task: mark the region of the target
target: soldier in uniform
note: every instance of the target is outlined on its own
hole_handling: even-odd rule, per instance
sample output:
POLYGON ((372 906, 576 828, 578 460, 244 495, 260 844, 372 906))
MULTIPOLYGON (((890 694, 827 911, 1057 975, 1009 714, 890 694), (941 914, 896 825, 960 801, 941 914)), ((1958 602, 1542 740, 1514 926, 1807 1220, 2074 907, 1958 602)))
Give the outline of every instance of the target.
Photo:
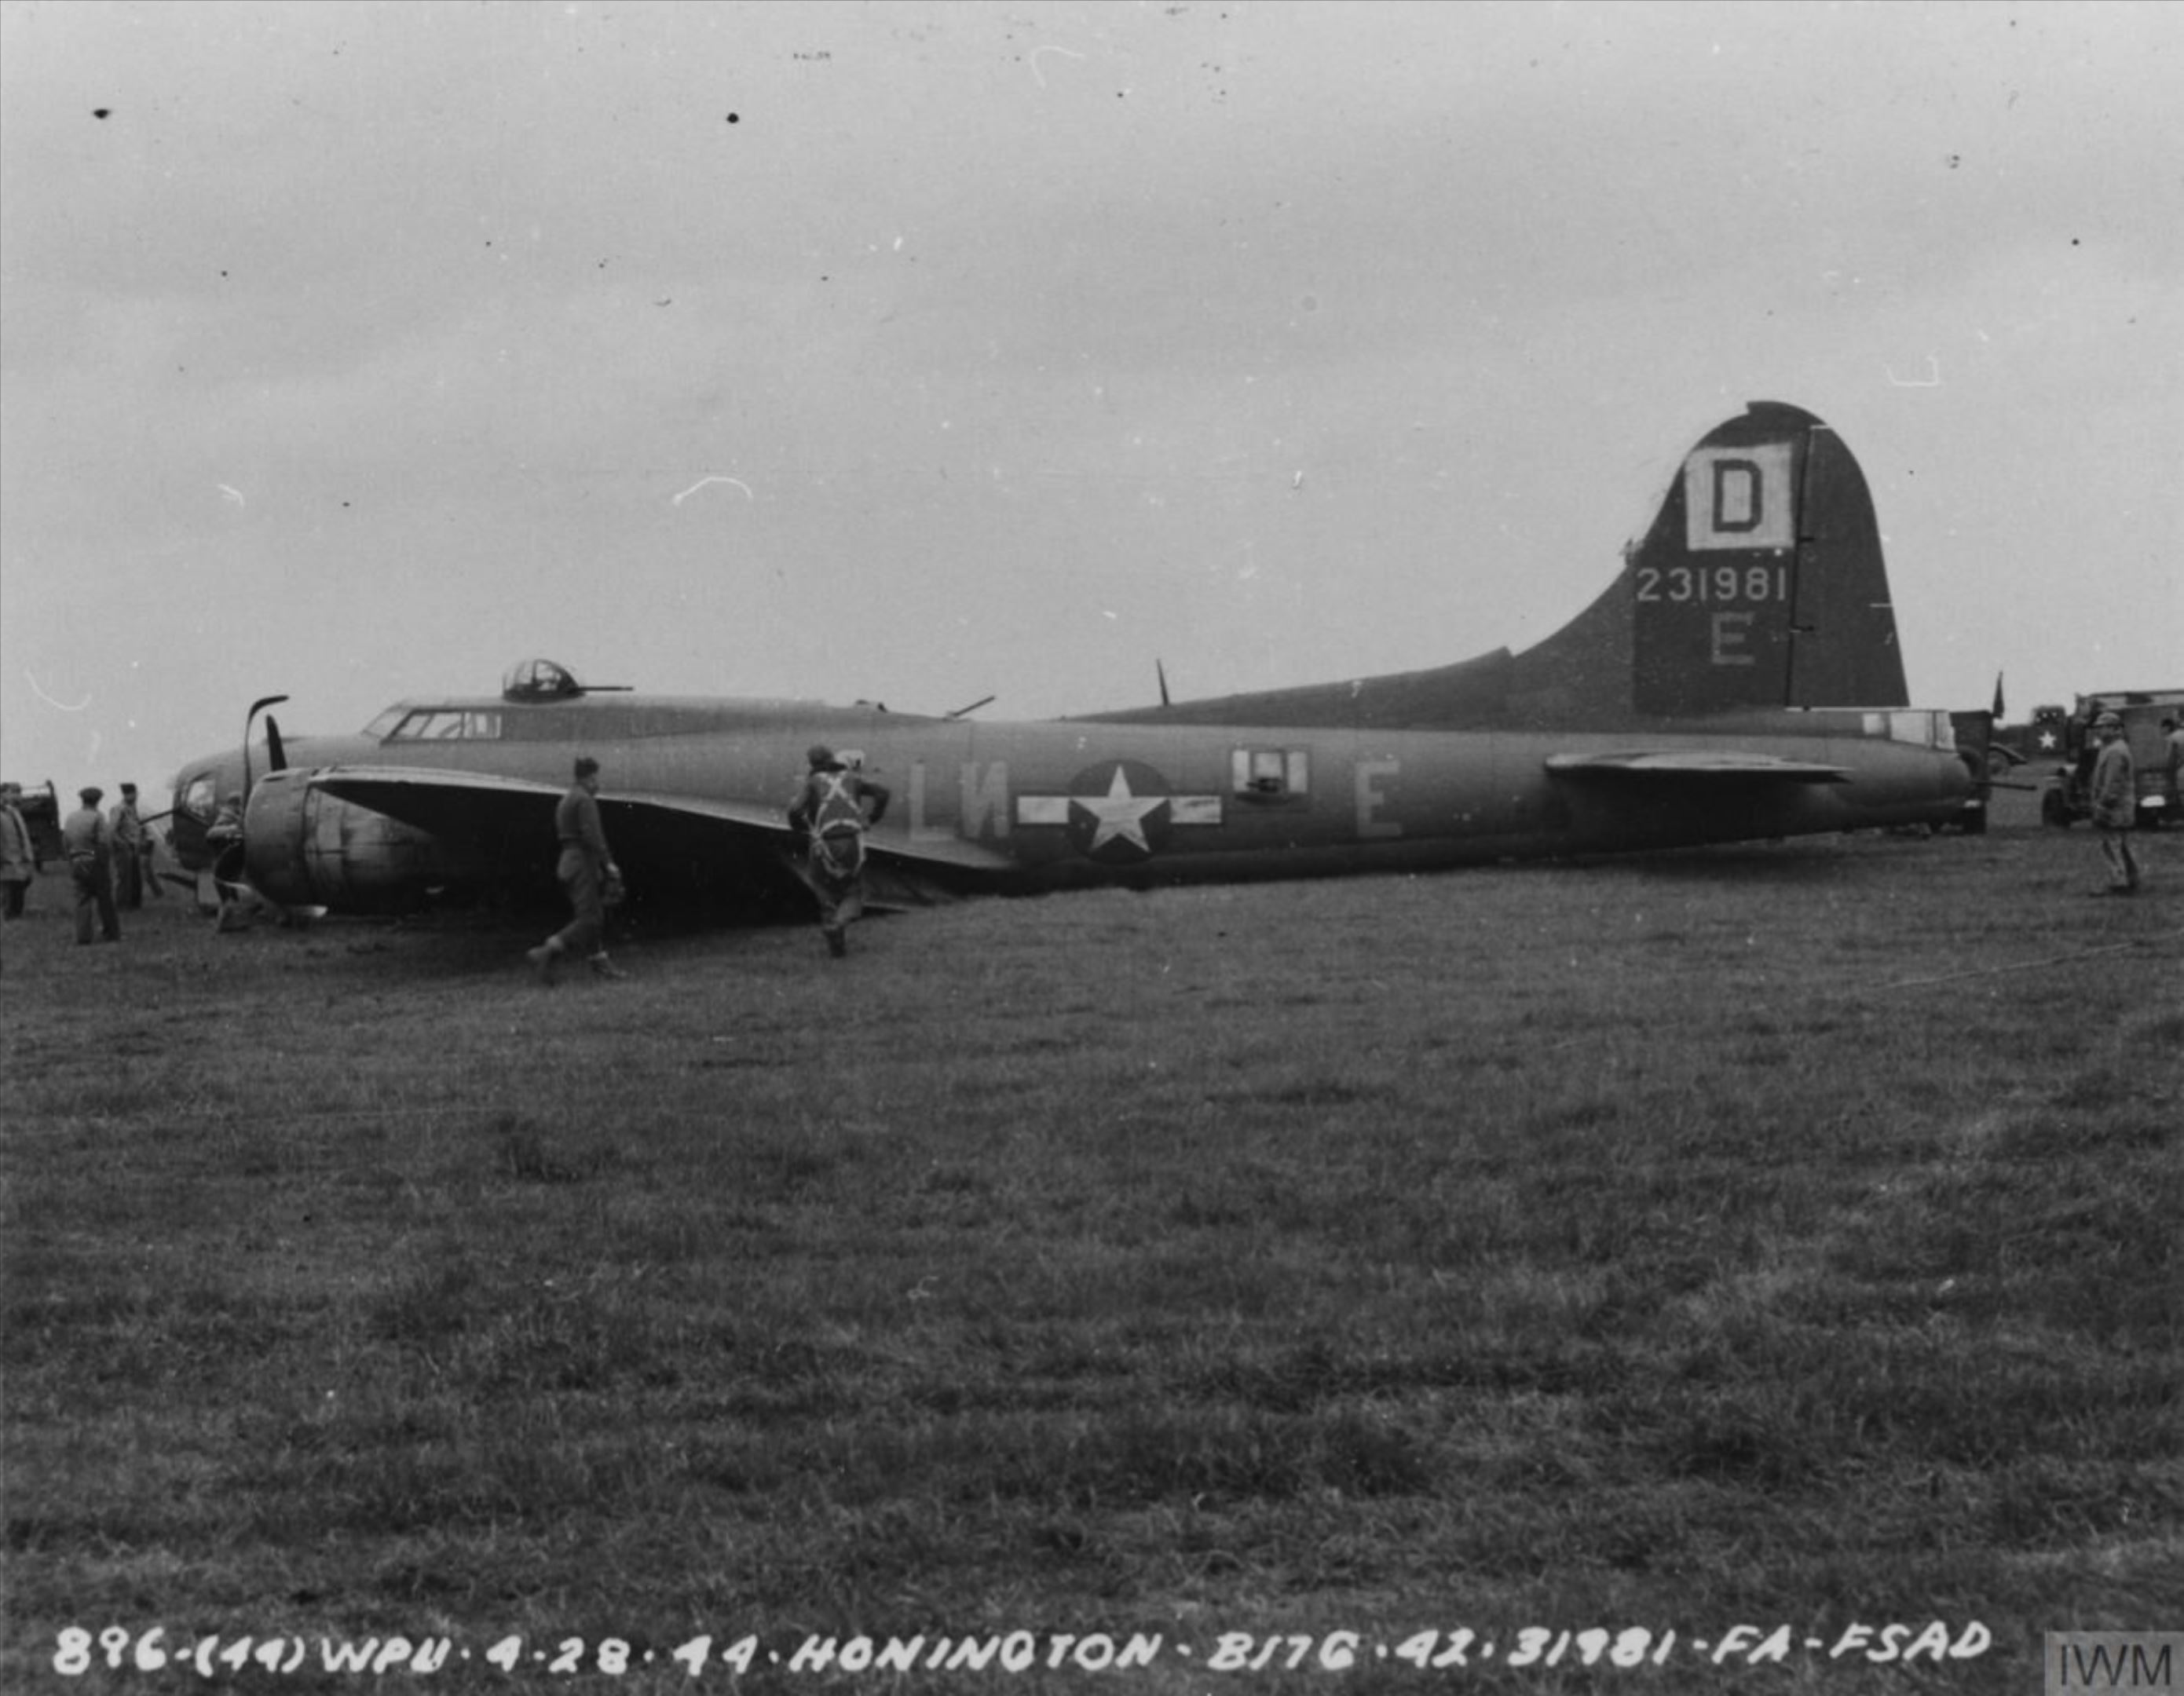
POLYGON ((596 797, 599 787, 598 761, 584 755, 574 762, 572 786, 555 807, 555 831, 560 848, 556 876, 572 909, 571 922, 526 955, 543 982, 552 983, 559 961, 571 951, 582 952, 595 975, 616 980, 627 976, 610 964, 604 945, 605 899, 609 886, 619 886, 620 874, 608 848, 596 797))
POLYGON ((206 834, 206 842, 214 855, 210 866, 198 875, 199 910, 205 911, 209 884, 217 931, 229 932, 249 929, 260 904, 244 880, 244 798, 240 791, 229 792, 223 799, 206 834))
POLYGON ((2098 758, 2100 743, 2098 728, 2099 712, 2093 703, 2086 703, 2081 715, 2070 720, 2066 727, 2066 745, 2072 760, 2066 787, 2073 803, 2090 808, 2093 769, 2098 758))
POLYGON ((148 870, 149 838, 137 810, 137 787, 132 781, 120 785, 121 799, 109 815, 114 841, 114 868, 116 904, 121 909, 141 910, 148 870))
POLYGON ((10 920, 23 915, 26 892, 36 866, 36 851, 29 826, 20 809, 20 787, 14 782, 0 783, 0 895, 4 895, 4 917, 10 920))
POLYGON ((80 946, 98 940, 118 942, 121 936, 112 886, 113 835, 111 825, 99 808, 103 791, 92 785, 79 791, 81 807, 64 822, 63 844, 70 863, 75 893, 76 941, 80 946))
POLYGON ((807 753, 808 772, 786 812, 792 829, 805 843, 807 881, 819 903, 819 924, 833 958, 846 955, 846 925, 861 916, 863 895, 864 833, 883 815, 891 797, 887 787, 849 770, 827 747, 815 744, 807 753))
POLYGON ((2098 894, 2121 895, 2134 892, 2139 887, 2141 871, 2132 850, 2131 833, 2137 823, 2137 798, 2134 764, 2120 717, 2113 712, 2103 712, 2092 726, 2099 746, 2092 776, 2090 796, 2093 822, 2098 830, 2108 871, 2108 884, 2098 894))
POLYGON ((2184 729, 2175 716, 2164 716, 2161 722, 2165 763, 2168 811, 2171 819, 2184 820, 2184 729))

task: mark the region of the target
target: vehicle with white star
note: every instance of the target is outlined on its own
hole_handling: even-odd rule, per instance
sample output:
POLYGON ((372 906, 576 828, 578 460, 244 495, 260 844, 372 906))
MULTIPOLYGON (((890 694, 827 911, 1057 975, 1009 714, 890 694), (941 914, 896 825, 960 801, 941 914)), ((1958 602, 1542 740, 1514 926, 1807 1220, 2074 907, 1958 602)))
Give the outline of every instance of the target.
POLYGON ((2008 769, 2034 762, 2063 758, 2073 732, 2068 708, 2056 704, 2036 705, 2026 722, 2020 725, 1994 724, 1989 742, 1991 776, 2006 777, 2008 769), (2004 765, 1998 769, 1991 762, 1993 756, 2002 756, 2004 765))
POLYGON ((2184 718, 2184 688, 2094 692, 2077 696, 2075 709, 2066 716, 2060 707, 2036 709, 2054 717, 2043 725, 2036 746, 2041 755, 2064 758, 2052 768, 2040 799, 2042 823, 2063 829, 2092 816, 2091 777, 2099 741, 2092 732, 2097 717, 2113 712, 2121 722, 2124 738, 2131 753, 2138 826, 2153 829, 2171 821, 2176 804, 2170 788, 2168 726, 2184 718))
POLYGON ((554 662, 525 661, 495 695, 399 702, 354 737, 282 739, 269 718, 265 742, 185 766, 176 782, 176 848, 202 857, 203 826, 231 788, 248 788, 242 865, 260 895, 283 906, 387 911, 456 892, 553 888, 554 809, 579 753, 599 760, 603 817, 632 901, 711 900, 760 908, 805 897, 783 808, 816 742, 887 784, 898 803, 867 837, 870 899, 911 904, 960 894, 1421 869, 1513 859, 1591 855, 1880 827, 1958 825, 1982 816, 1983 792, 1958 753, 1948 711, 1909 708, 1876 520, 1857 462, 1829 425, 1797 408, 1767 402, 1717 427, 1690 450, 1613 584, 1562 630, 1535 645, 1419 671, 1021 724, 804 702, 653 696, 585 686, 554 662))

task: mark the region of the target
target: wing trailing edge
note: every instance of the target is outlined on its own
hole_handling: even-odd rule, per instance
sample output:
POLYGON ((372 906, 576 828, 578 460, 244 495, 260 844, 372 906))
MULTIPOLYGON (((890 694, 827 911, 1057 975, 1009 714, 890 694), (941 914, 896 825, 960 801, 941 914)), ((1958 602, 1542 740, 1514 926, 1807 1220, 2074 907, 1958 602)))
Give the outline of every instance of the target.
POLYGON ((1552 755, 1544 761, 1546 770, 1554 776, 1578 781, 1693 782, 1697 784, 1774 782, 1807 784, 1846 782, 1852 776, 1847 767, 1727 750, 1662 751, 1634 750, 1597 753, 1552 755))

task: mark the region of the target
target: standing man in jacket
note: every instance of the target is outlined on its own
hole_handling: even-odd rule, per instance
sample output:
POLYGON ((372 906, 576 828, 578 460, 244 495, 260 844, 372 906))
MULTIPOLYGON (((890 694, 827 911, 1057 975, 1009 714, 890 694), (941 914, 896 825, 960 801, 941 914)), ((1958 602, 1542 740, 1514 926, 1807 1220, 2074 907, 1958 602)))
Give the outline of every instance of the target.
POLYGON ((29 825, 20 809, 20 787, 14 782, 0 783, 0 898, 4 898, 4 918, 10 920, 23 915, 26 892, 36 870, 36 854, 29 825))
POLYGON ((2108 887, 2096 893, 2126 896, 2139 887, 2140 870, 2131 847, 2131 832, 2137 823, 2137 798, 2134 762, 2118 715, 2103 711, 2092 726, 2100 747, 2092 770, 2090 791, 2092 820, 2098 830, 2108 871, 2108 887))
POLYGON ((120 785, 121 799, 110 815, 114 846, 114 872, 117 907, 128 910, 142 909, 149 870, 149 839, 138 811, 137 787, 132 781, 120 785))
POLYGON ((99 941, 119 942, 120 931, 112 886, 113 828, 99 806, 103 791, 93 785, 79 791, 81 806, 63 824, 63 845, 70 864, 75 898, 75 940, 80 946, 94 942, 94 916, 99 941))

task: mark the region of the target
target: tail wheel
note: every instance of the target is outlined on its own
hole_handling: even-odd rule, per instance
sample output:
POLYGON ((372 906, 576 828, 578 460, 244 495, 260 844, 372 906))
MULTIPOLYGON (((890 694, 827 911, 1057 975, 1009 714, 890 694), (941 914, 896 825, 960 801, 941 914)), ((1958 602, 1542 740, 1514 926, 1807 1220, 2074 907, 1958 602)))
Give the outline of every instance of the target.
POLYGON ((2071 822, 2070 814, 2059 789, 2051 787, 2043 792, 2041 804, 2041 815, 2043 824, 2050 827, 2067 829, 2071 822))

